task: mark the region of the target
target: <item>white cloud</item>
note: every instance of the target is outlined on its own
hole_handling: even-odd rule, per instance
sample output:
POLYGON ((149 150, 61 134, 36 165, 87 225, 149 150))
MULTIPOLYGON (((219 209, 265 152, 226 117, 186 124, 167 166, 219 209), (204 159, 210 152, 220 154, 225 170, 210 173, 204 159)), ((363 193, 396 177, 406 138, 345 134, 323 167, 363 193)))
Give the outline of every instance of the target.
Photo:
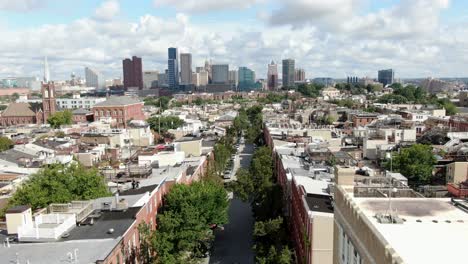
MULTIPOLYGON (((391 67, 395 69, 398 76, 420 77, 431 76, 463 76, 468 62, 468 28, 465 22, 454 26, 442 26, 437 18, 443 8, 447 7, 448 1, 432 0, 401 0, 401 5, 396 5, 371 14, 359 15, 354 6, 342 7, 341 14, 348 14, 349 19, 334 25, 331 11, 317 22, 302 22, 309 26, 298 23, 294 26, 269 26, 261 23, 241 22, 231 24, 221 21, 215 24, 194 23, 186 14, 180 13, 170 18, 146 15, 130 22, 115 18, 110 20, 83 18, 67 24, 43 25, 27 29, 11 30, 0 27, 0 35, 4 36, 0 44, 0 76, 19 75, 41 75, 43 55, 48 55, 52 78, 68 78, 72 70, 81 76, 85 66, 91 66, 101 71, 109 78, 122 75, 122 58, 134 55, 143 57, 143 69, 164 71, 167 67, 167 48, 172 46, 179 47, 180 52, 193 52, 193 67, 202 65, 205 59, 210 58, 216 63, 229 63, 230 67, 247 66, 255 70, 258 77, 265 77, 268 63, 273 60, 280 64, 283 58, 294 58, 298 67, 305 68, 307 77, 331 76, 341 78, 351 75, 375 77, 378 69, 391 67)), ((332 7, 326 5, 321 7, 324 13, 332 7)))
POLYGON ((101 20, 110 20, 112 19, 119 14, 120 10, 120 5, 118 1, 116 0, 108 0, 104 2, 95 10, 95 18, 101 20))
POLYGON ((154 5, 157 7, 168 6, 175 7, 177 10, 185 12, 204 13, 204 12, 224 10, 241 9, 245 9, 250 7, 259 2, 263 2, 263 0, 154 0, 154 5))
POLYGON ((45 4, 46 0, 0 0, 0 10, 15 11, 23 12, 25 11, 29 11, 43 7, 45 4))

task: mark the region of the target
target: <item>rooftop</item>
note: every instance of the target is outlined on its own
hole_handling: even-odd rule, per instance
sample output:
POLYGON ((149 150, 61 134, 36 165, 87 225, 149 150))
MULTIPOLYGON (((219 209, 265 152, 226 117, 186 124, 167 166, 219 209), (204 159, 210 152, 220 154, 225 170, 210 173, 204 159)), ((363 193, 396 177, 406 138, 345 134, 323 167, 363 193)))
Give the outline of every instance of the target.
POLYGON ((144 103, 139 100, 135 98, 131 97, 123 96, 113 96, 115 97, 110 97, 105 101, 95 104, 94 107, 116 106, 122 106, 135 104, 144 103))
POLYGON ((35 156, 18 151, 13 149, 9 149, 0 153, 0 159, 3 160, 13 163, 19 164, 18 163, 21 158, 22 159, 30 159, 32 160, 35 156))
POLYGON ((305 197, 306 202, 309 208, 309 210, 316 212, 329 213, 333 213, 333 208, 332 203, 331 196, 323 195, 311 194, 307 194, 305 197))
POLYGON ((392 210, 399 218, 404 221, 400 224, 392 224, 380 223, 375 216, 378 214, 385 214, 389 207, 389 201, 385 198, 357 198, 353 197, 352 199, 370 223, 402 259, 404 263, 423 263, 427 264, 446 263, 451 263, 460 262, 460 255, 454 252, 465 252, 468 241, 468 213, 454 206, 448 198, 392 198, 391 203, 392 210))

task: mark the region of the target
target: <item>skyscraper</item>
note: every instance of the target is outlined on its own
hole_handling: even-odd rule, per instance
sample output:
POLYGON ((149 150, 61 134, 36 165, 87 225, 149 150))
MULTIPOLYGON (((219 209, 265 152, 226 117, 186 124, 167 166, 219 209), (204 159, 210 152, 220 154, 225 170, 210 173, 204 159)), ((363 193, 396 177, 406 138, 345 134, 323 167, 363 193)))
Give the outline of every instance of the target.
POLYGON ((123 67, 124 87, 125 89, 132 88, 138 88, 139 90, 143 89, 143 82, 142 63, 142 59, 138 57, 134 56, 133 55, 132 59, 127 58, 123 60, 123 67))
POLYGON ((208 73, 208 82, 211 83, 212 81, 212 74, 211 61, 206 60, 205 63, 204 67, 206 72, 208 73))
POLYGON ((48 83, 50 80, 50 74, 48 62, 47 57, 46 55, 44 58, 44 77, 43 79, 45 83, 48 83))
POLYGON ((104 88, 105 86, 105 81, 101 74, 97 71, 88 67, 85 67, 85 75, 86 85, 89 87, 94 87, 97 89, 104 88))
POLYGON ((160 71, 146 71, 144 72, 143 73, 143 79, 144 89, 149 89, 156 85, 158 80, 159 72, 160 71))
POLYGON ((178 89, 179 84, 179 80, 178 59, 178 53, 177 48, 172 47, 168 49, 168 84, 170 89, 178 89))
POLYGON ((295 81, 298 82, 304 82, 305 80, 305 70, 303 69, 296 69, 295 72, 295 81))
POLYGON ((282 77, 283 87, 290 87, 294 86, 295 76, 295 61, 292 59, 284 59, 282 62, 282 77))
POLYGON ((389 69, 385 70, 379 70, 378 73, 378 82, 382 83, 384 86, 385 87, 387 85, 391 85, 394 81, 394 73, 393 69, 389 69))
POLYGON ((237 88, 238 82, 238 71, 236 70, 229 70, 229 83, 235 85, 237 88))
POLYGON ((216 64, 218 65, 213 65, 211 66, 212 74, 212 83, 217 84, 227 84, 229 79, 229 65, 227 64, 216 64))
POLYGON ((246 67, 239 67, 238 73, 239 77, 238 76, 239 82, 239 90, 241 91, 248 90, 254 88, 255 84, 255 72, 252 70, 246 67))
POLYGON ((180 56, 180 62, 181 68, 180 72, 181 78, 181 84, 184 85, 188 85, 192 84, 192 54, 188 53, 181 53, 180 56))
POLYGON ((268 66, 267 80, 267 84, 268 90, 277 90, 278 86, 278 72, 277 65, 273 60, 268 66))

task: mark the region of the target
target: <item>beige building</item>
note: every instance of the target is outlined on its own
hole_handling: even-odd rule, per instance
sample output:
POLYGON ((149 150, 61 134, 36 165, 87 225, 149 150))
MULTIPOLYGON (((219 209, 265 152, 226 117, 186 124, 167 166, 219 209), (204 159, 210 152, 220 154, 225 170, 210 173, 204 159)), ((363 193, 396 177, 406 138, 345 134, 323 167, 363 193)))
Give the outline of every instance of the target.
POLYGON ((458 183, 464 182, 468 180, 468 162, 453 162, 451 163, 446 165, 446 181, 447 183, 451 183, 460 184, 458 183))
POLYGON ((181 151, 185 152, 185 156, 187 157, 191 156, 198 157, 202 155, 202 139, 197 137, 182 137, 174 142, 174 146, 176 151, 181 151))
POLYGON ((32 219, 32 212, 30 207, 28 206, 17 206, 7 210, 5 214, 8 234, 18 234, 19 229, 23 226, 29 225, 33 222, 32 219))
POLYGON ((340 91, 337 89, 333 87, 327 87, 321 91, 322 96, 327 100, 330 100, 336 98, 340 96, 340 91))
POLYGON ((423 264, 462 263, 464 258, 454 252, 465 252, 468 241, 468 215, 466 210, 468 202, 460 200, 451 200, 447 198, 425 198, 397 181, 391 181, 387 178, 373 177, 362 177, 355 175, 353 168, 338 167, 336 171, 336 180, 334 216, 334 249, 333 264, 361 264, 423 264), (388 195, 394 197, 389 200, 388 195))

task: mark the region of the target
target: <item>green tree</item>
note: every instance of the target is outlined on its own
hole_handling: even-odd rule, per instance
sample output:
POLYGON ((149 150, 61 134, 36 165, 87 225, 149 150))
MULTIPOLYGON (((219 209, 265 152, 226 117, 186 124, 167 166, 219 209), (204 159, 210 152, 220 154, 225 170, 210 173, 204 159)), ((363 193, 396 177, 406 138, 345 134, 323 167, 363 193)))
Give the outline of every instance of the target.
POLYGON ((149 240, 150 252, 157 252, 157 254, 148 254, 155 257, 154 263, 189 263, 193 260, 206 254, 210 244, 214 237, 211 230, 212 226, 221 225, 227 223, 228 196, 223 186, 211 181, 202 181, 186 185, 176 184, 164 198, 164 205, 161 211, 158 215, 158 228, 155 232, 151 233, 149 240))
POLYGON ((382 96, 378 99, 379 104, 380 103, 386 103, 399 104, 403 104, 408 102, 408 99, 405 97, 400 95, 390 94, 386 94, 382 96))
POLYGON ((301 84, 297 87, 297 91, 301 93, 303 95, 307 97, 310 97, 315 98, 319 96, 320 96, 320 92, 324 87, 323 85, 311 83, 312 84, 301 84))
POLYGON ((402 148, 399 153, 393 154, 392 161, 388 160, 385 164, 385 167, 390 170, 390 166, 394 170, 399 172, 408 178, 409 183, 412 185, 421 185, 429 183, 431 179, 432 175, 433 167, 436 162, 436 160, 432 152, 432 146, 420 144, 416 144, 406 148, 402 148))
POLYGON ((161 131, 161 135, 162 134, 166 132, 170 129, 175 129, 183 125, 184 123, 185 122, 178 117, 176 116, 153 116, 155 117, 150 117, 147 121, 150 126, 150 128, 157 132, 161 131))
POLYGON ((60 128, 61 125, 68 125, 72 124, 72 112, 68 110, 63 111, 57 112, 56 112, 47 119, 47 121, 51 126, 53 128, 60 128))
POLYGON ((160 96, 162 97, 147 97, 143 99, 145 105, 151 105, 157 107, 161 107, 163 111, 167 109, 168 109, 170 101, 171 101, 172 97, 164 96, 160 96))
POLYGON ((14 143, 12 140, 7 137, 0 137, 0 152, 3 151, 7 150, 13 147, 14 143))
POLYGON ((45 207, 52 203, 67 203, 73 200, 88 200, 111 195, 103 178, 96 169, 88 169, 79 164, 72 164, 68 166, 61 164, 53 164, 30 176, 28 180, 20 186, 14 194, 9 200, 8 207, 19 205, 30 205, 34 210, 45 207))

